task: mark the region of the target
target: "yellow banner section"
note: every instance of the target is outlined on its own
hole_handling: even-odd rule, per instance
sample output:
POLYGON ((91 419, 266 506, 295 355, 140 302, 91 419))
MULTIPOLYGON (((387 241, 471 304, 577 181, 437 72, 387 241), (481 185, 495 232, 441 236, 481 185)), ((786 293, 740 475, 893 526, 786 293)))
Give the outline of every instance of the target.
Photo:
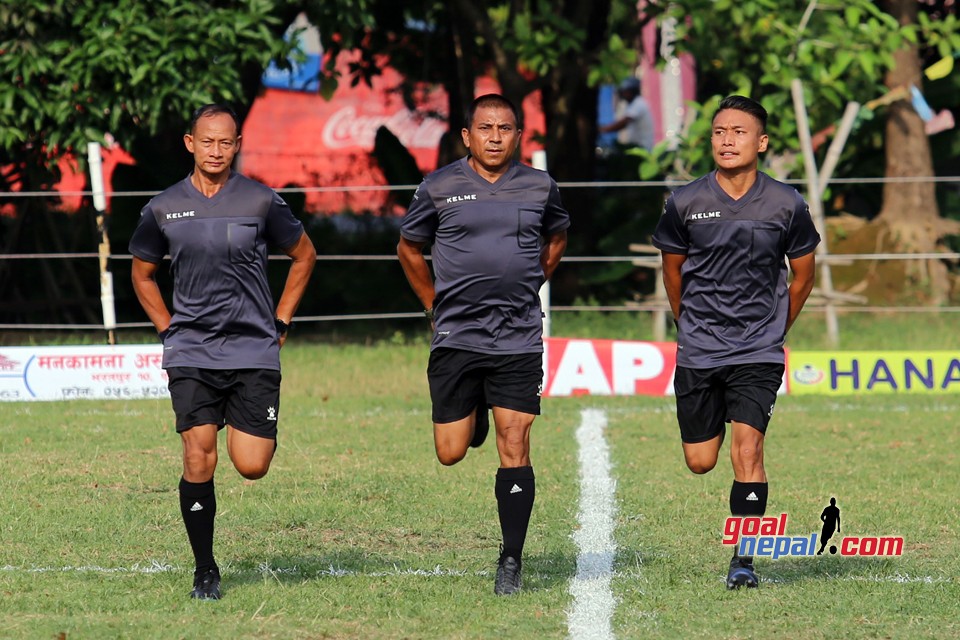
POLYGON ((788 355, 788 394, 910 393, 960 393, 960 352, 952 351, 915 352, 911 351, 811 352, 789 350, 788 355))

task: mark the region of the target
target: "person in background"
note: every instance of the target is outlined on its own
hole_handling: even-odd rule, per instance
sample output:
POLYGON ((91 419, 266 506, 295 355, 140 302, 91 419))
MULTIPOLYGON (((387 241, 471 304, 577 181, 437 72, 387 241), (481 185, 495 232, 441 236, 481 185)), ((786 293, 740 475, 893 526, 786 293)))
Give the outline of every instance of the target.
POLYGON ((654 131, 652 114, 648 102, 641 96, 641 85, 640 80, 631 76, 620 83, 618 93, 620 100, 615 121, 599 128, 600 134, 617 132, 617 142, 625 148, 638 147, 647 150, 653 149, 654 141, 654 131))

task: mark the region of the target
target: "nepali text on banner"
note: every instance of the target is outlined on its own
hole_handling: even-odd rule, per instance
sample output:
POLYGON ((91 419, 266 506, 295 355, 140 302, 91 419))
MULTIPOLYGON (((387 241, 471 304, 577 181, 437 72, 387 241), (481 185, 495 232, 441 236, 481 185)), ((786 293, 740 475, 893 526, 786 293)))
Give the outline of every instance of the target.
POLYGON ((123 399, 169 397, 167 386, 167 373, 162 368, 162 345, 96 346, 14 347, 0 347, 0 401, 64 400, 69 399, 123 399))

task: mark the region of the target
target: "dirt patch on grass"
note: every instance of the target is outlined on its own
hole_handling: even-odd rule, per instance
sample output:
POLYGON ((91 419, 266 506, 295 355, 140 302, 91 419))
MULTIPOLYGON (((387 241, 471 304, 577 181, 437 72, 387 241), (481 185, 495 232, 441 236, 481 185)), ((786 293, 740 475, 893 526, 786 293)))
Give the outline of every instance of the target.
MULTIPOLYGON (((868 305, 886 306, 925 305, 931 302, 929 283, 924 280, 925 264, 920 261, 892 260, 854 260, 851 265, 835 266, 831 269, 835 291, 864 295, 868 305)), ((891 253, 899 251, 883 223, 865 220, 851 215, 839 215, 826 220, 829 254, 858 254, 891 253)), ((955 294, 958 288, 954 285, 953 290, 955 294)), ((956 275, 951 278, 956 281, 956 275)))

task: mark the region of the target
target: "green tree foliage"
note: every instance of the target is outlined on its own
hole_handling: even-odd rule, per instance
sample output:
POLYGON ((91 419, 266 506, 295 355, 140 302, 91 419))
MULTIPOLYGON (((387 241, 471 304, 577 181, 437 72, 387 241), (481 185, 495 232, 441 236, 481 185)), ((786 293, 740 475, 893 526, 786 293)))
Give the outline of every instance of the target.
MULTIPOLYGON (((925 15, 915 24, 901 24, 870 0, 822 0, 807 2, 781 2, 777 0, 678 0, 650 6, 649 11, 659 19, 671 18, 677 21, 676 52, 690 54, 697 60, 700 103, 692 104, 698 119, 689 127, 684 143, 673 153, 666 142, 647 155, 642 169, 644 177, 666 172, 686 178, 707 171, 713 163, 706 150, 710 119, 720 96, 737 93, 757 97, 772 116, 768 129, 775 154, 798 152, 797 126, 789 85, 796 78, 803 82, 811 126, 815 131, 839 121, 847 101, 867 102, 885 94, 884 74, 894 66, 894 52, 919 43, 945 54, 960 50, 960 28, 954 15, 944 20, 931 20, 925 15)), ((860 117, 867 120, 874 114, 864 109, 860 117)))
MULTIPOLYGON (((369 83, 386 61, 407 79, 400 89, 411 104, 420 82, 441 84, 448 92, 455 130, 459 124, 457 117, 473 97, 474 84, 478 76, 490 73, 498 80, 504 94, 518 103, 535 90, 559 91, 561 95, 544 105, 549 130, 569 133, 568 144, 577 134, 592 140, 593 134, 570 129, 569 120, 578 116, 578 101, 595 102, 594 88, 602 82, 617 82, 632 71, 636 58, 632 43, 639 31, 635 4, 624 0, 566 0, 557 3, 544 0, 412 0, 400 3, 393 0, 338 0, 338 17, 332 20, 330 2, 313 1, 302 5, 309 19, 319 27, 327 56, 321 75, 322 92, 329 95, 341 81, 369 83), (333 65, 337 52, 351 49, 359 53, 359 60, 352 64, 349 78, 339 78, 333 65)), ((593 164, 578 162, 570 164, 588 172, 593 164)))
MULTIPOLYGON (((278 36, 285 27, 277 17, 275 0, 202 0, 194 2, 171 0, 6 0, 0 4, 0 116, 0 193, 17 184, 24 191, 50 191, 59 178, 57 162, 68 155, 85 164, 87 142, 104 140, 108 133, 138 159, 137 167, 122 167, 114 176, 136 172, 151 179, 121 186, 150 189, 163 185, 173 171, 179 180, 186 170, 181 159, 187 160, 180 138, 191 112, 204 102, 244 102, 243 76, 253 66, 261 72, 272 58, 285 60, 291 46, 278 36)), ((96 273, 86 261, 65 268, 42 261, 0 261, 0 299, 11 300, 10 309, 38 321, 54 314, 70 322, 97 318, 96 273)), ((0 251, 9 252, 79 251, 96 241, 89 209, 68 217, 52 212, 56 198, 16 198, 18 217, 0 222, 0 251)), ((142 204, 126 198, 127 215, 111 216, 125 233, 112 233, 117 246, 123 247, 142 204)), ((119 299, 126 288, 118 286, 119 299)))
MULTIPOLYGON (((339 34, 336 44, 358 46, 362 59, 353 67, 350 82, 369 81, 386 59, 407 78, 401 91, 408 97, 416 95, 418 82, 441 83, 447 90, 451 132, 441 143, 441 164, 465 152, 459 145, 459 117, 474 96, 474 85, 480 74, 495 77, 503 93, 518 105, 531 93, 540 90, 547 130, 538 132, 528 128, 524 136, 539 136, 547 151, 549 171, 560 181, 594 180, 596 154, 597 84, 618 82, 632 73, 636 64, 635 44, 641 27, 634 2, 623 0, 564 0, 556 3, 543 0, 426 0, 397 3, 386 0, 370 0, 377 18, 375 29, 361 21, 356 32, 339 34)), ((652 199, 622 204, 608 199, 600 205, 592 189, 569 189, 563 195, 578 232, 571 237, 570 253, 591 254, 603 251, 619 255, 626 251, 626 245, 641 234, 635 228, 641 218, 653 219, 660 211, 660 204, 652 199)), ((603 272, 594 279, 604 281, 620 279, 630 266, 596 269, 603 272)), ((592 269, 580 269, 581 276, 592 269)))
POLYGON ((0 74, 9 80, 0 84, 0 148, 6 162, 32 168, 48 165, 66 153, 78 150, 83 155, 87 141, 102 140, 108 132, 123 145, 142 133, 154 134, 169 128, 181 129, 192 110, 201 104, 214 101, 234 102, 241 98, 241 72, 251 64, 262 70, 272 59, 285 59, 292 47, 276 34, 282 31, 274 0, 203 1, 185 2, 178 0, 7 0, 0 7, 0 74))

